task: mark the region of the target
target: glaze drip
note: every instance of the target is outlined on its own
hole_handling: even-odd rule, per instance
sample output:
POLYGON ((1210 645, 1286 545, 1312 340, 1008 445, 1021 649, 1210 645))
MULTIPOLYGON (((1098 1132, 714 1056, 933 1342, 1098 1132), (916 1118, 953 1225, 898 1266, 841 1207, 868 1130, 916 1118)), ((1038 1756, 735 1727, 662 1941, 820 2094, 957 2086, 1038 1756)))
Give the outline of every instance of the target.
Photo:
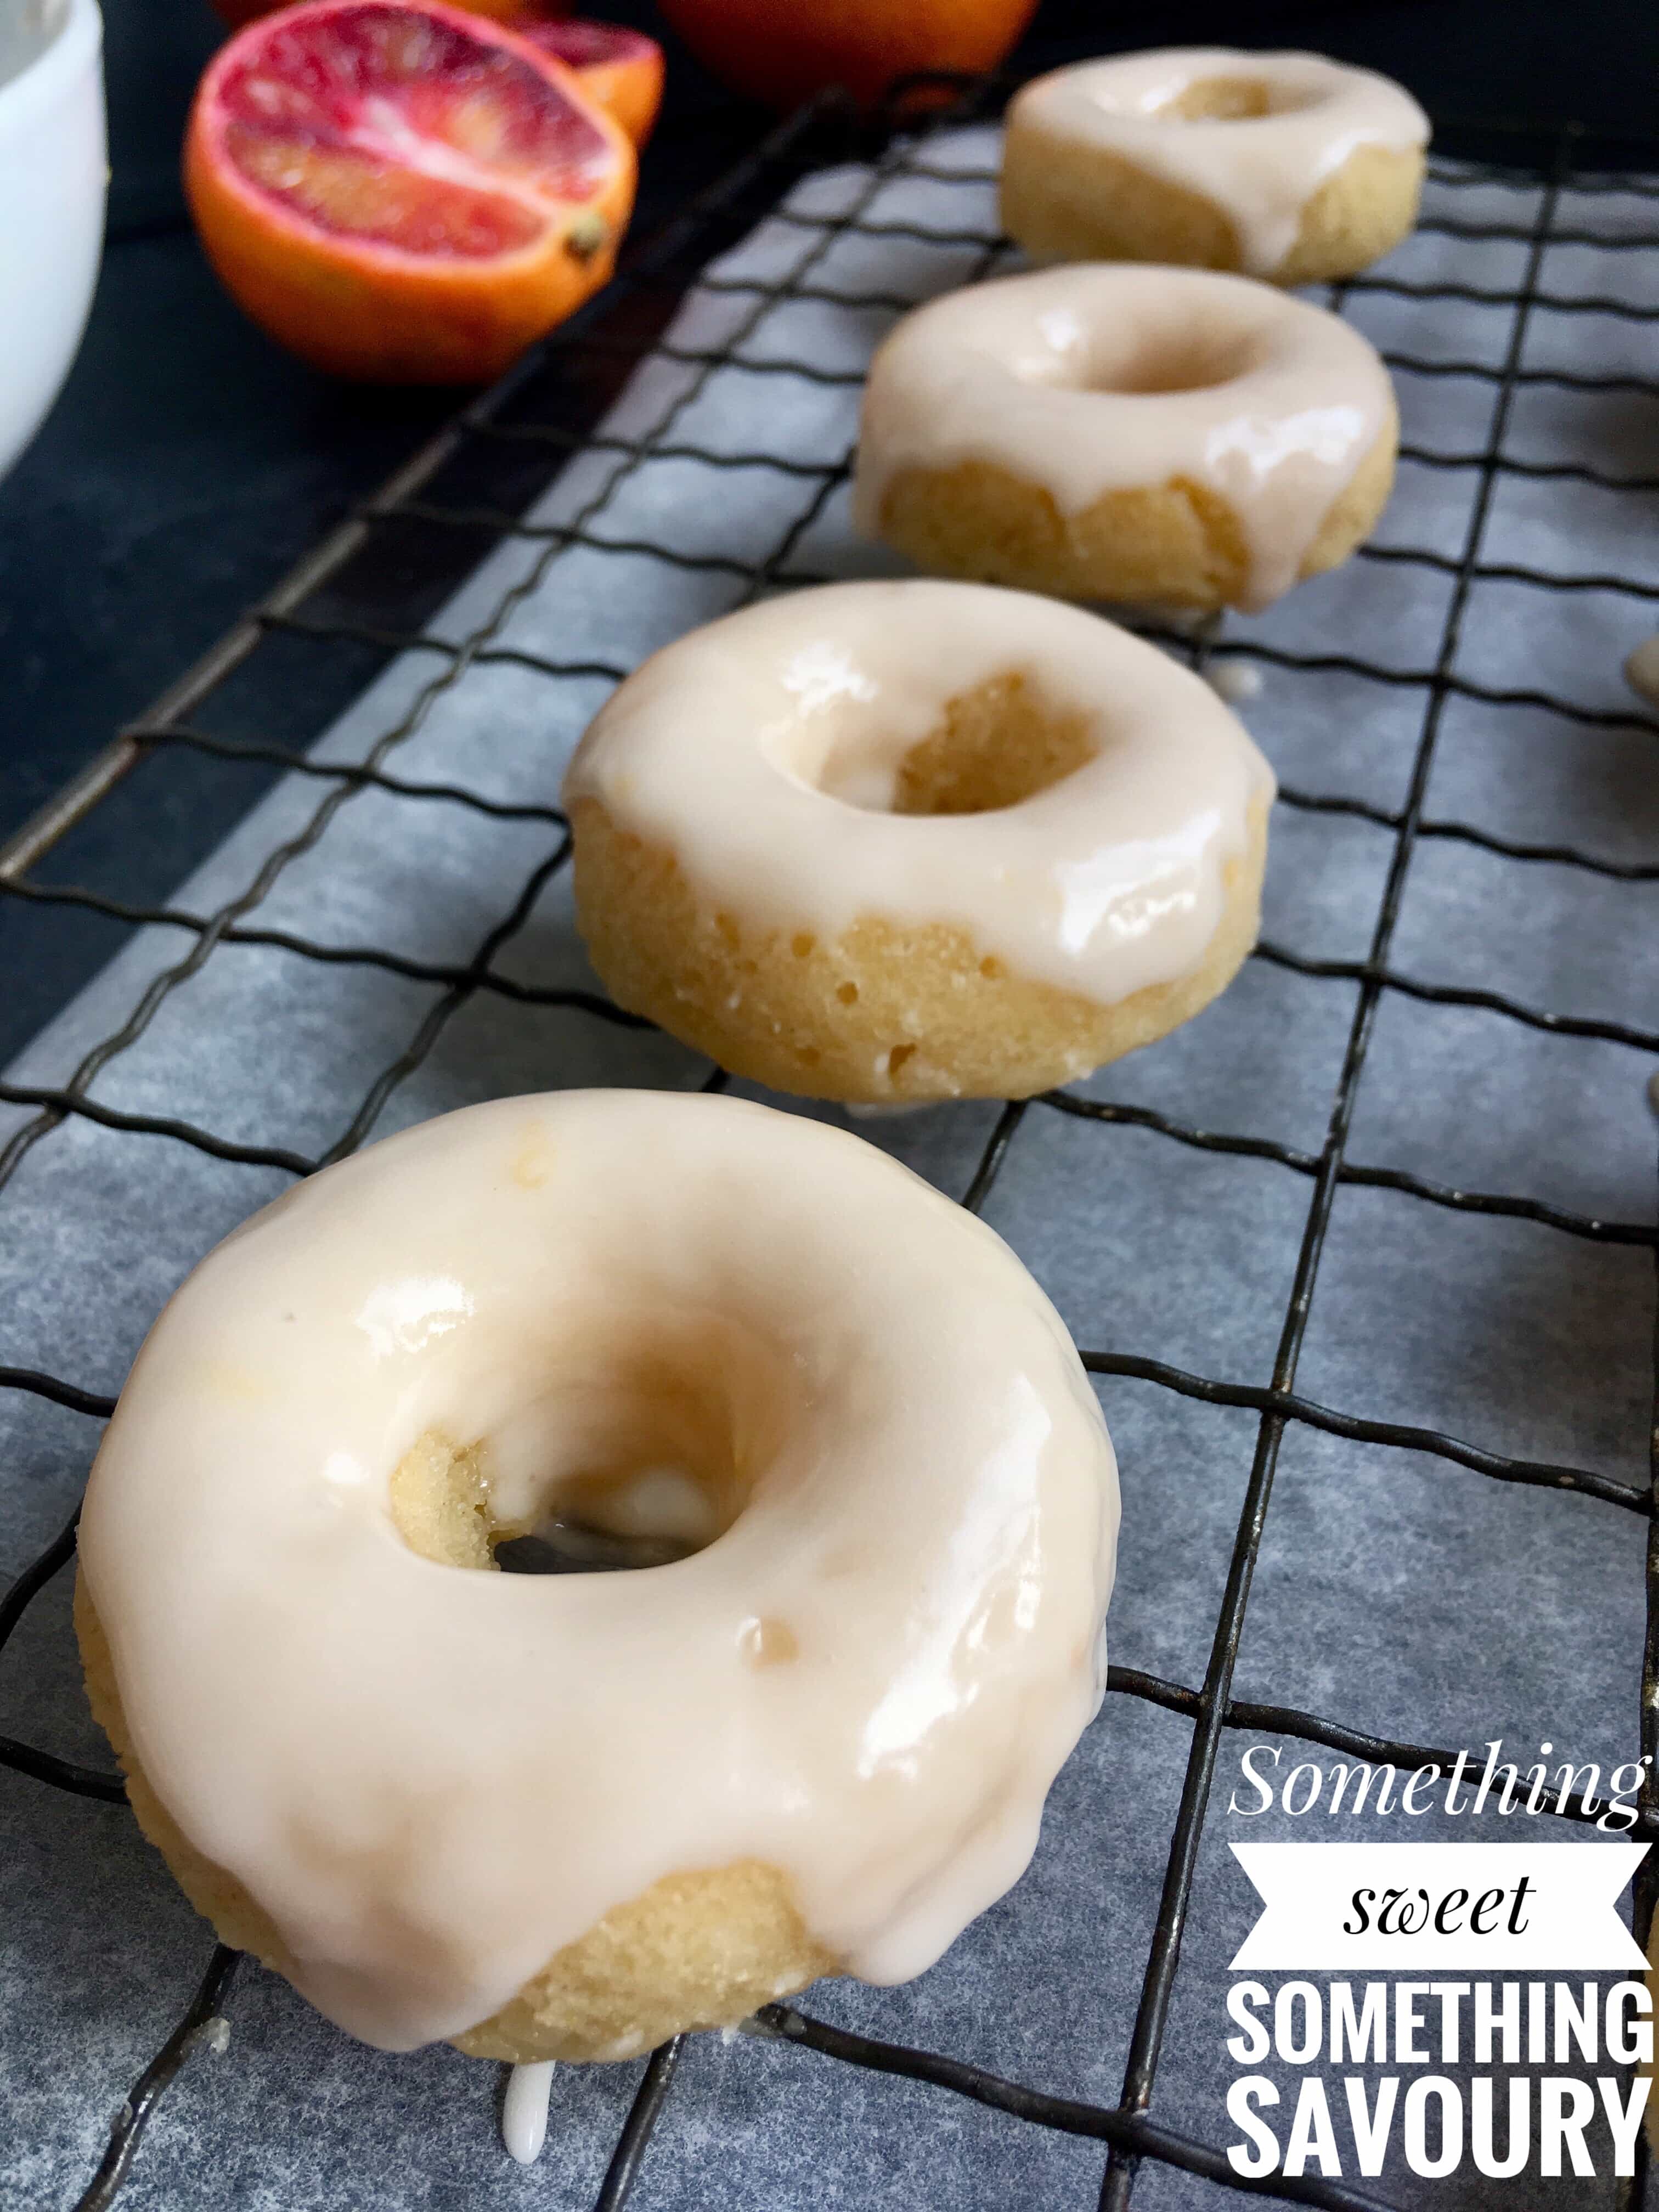
POLYGON ((555 2068, 554 2062, 538 2062, 514 2066, 510 2070, 503 2100, 501 2130, 504 2146, 516 2162, 526 2166, 535 2163, 543 2148, 547 2130, 551 2087, 555 2068))

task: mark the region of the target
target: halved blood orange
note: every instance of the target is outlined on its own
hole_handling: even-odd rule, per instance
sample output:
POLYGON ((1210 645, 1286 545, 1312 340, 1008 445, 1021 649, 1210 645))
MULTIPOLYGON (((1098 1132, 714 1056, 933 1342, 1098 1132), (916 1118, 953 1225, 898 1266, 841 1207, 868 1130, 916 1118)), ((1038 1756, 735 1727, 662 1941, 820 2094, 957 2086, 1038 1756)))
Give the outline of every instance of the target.
POLYGON ((212 60, 199 86, 186 137, 185 183, 204 247, 234 298, 273 337, 324 369, 355 378, 407 382, 479 381, 492 377, 607 280, 632 206, 636 161, 628 134, 584 93, 574 71, 513 30, 435 0, 306 0, 244 28, 212 60))
POLYGON ((574 70, 586 94, 611 114, 639 147, 643 147, 655 122, 663 94, 665 69, 662 50, 653 39, 627 27, 575 17, 556 17, 535 11, 508 18, 519 33, 574 70))

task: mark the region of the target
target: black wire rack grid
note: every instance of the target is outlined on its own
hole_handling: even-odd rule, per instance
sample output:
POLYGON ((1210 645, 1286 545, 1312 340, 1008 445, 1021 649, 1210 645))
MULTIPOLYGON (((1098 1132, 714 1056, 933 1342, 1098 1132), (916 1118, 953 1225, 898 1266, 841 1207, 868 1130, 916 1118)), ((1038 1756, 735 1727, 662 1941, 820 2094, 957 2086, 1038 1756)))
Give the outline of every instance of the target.
MULTIPOLYGON (((823 155, 825 126, 845 127, 832 101, 790 120, 630 261, 602 300, 457 419, 286 579, 0 853, 0 899, 64 915, 179 931, 189 945, 60 1087, 0 1083, 0 1102, 28 1112, 0 1153, 0 1190, 28 1152, 74 1117, 300 1177, 354 1151, 461 1006, 480 992, 629 1021, 597 995, 526 984, 493 964, 570 849, 562 819, 552 807, 511 807, 460 787, 399 779, 388 764, 438 698, 492 659, 515 661, 549 679, 622 679, 625 668, 526 653, 501 641, 507 618, 570 547, 593 546, 730 572, 733 603, 811 580, 790 556, 849 471, 850 454, 822 467, 780 453, 715 453, 677 430, 689 399, 717 369, 858 383, 805 359, 744 358, 746 335, 779 301, 822 298, 897 315, 913 298, 841 295, 815 283, 812 270, 837 237, 885 232, 974 253, 981 273, 1008 247, 986 228, 880 223, 866 213, 882 185, 922 174, 983 185, 984 173, 928 167, 937 125, 993 112, 1000 88, 963 90, 937 119, 889 137, 856 200, 836 215, 782 216, 821 240, 783 283, 729 285, 755 297, 730 344, 698 355, 659 337, 685 285, 823 155), (378 1074, 335 1141, 318 1156, 230 1139, 192 1121, 119 1111, 90 1094, 95 1076, 143 1035, 168 997, 227 944, 267 945, 312 963, 367 963, 441 989, 405 1048, 378 1074), (464 966, 420 963, 383 946, 328 945, 258 925, 258 907, 287 865, 315 845, 336 812, 368 788, 417 805, 453 805, 545 822, 550 847, 532 876, 464 966), (208 915, 121 902, 86 885, 40 881, 35 865, 112 795, 135 765, 183 754, 250 773, 313 777, 325 788, 302 832, 271 852, 246 893, 208 915), (438 665, 410 706, 352 765, 319 764, 301 744, 212 735, 191 720, 240 667, 276 647, 346 650, 349 683, 394 653, 428 653, 438 665), (756 467, 800 480, 803 504, 766 558, 719 562, 602 536, 592 520, 617 478, 649 459, 679 458, 727 477, 756 467), (538 544, 530 568, 459 641, 431 635, 422 622, 485 544, 518 537, 538 544), (694 371, 690 386, 642 441, 589 434, 606 402, 653 346, 694 371), (605 489, 567 524, 544 529, 521 520, 531 498, 579 451, 614 457, 605 489)), ((1476 469, 1479 485, 1458 550, 1368 549, 1369 557, 1438 568, 1454 581, 1431 663, 1405 672, 1348 653, 1300 653, 1208 635, 1170 641, 1200 661, 1240 649, 1283 672, 1334 671, 1421 695, 1420 722, 1405 805, 1394 811, 1310 790, 1281 789, 1284 806, 1361 816, 1390 835, 1391 856, 1364 960, 1312 961, 1264 941, 1256 957, 1358 986, 1352 1025, 1319 1151, 1188 1126, 1148 1109, 1059 1092, 1002 1109, 963 1198, 982 1207, 1029 1114, 1038 1110, 1154 1131, 1179 1146, 1273 1161, 1309 1184, 1305 1224, 1269 1382, 1260 1386, 1206 1376, 1128 1353, 1082 1347, 1087 1369, 1257 1415, 1255 1448, 1206 1668, 1195 1686, 1114 1665, 1109 1692, 1148 1701, 1192 1723, 1189 1751, 1119 2101, 1114 2107, 1060 2098, 942 2054, 848 2033, 781 2003, 763 2008, 750 2027, 850 2064, 933 2085, 1029 2124, 1102 2144, 1104 2212, 1124 2212, 1143 2161, 1156 2160, 1237 2190, 1349 2212, 1382 2200, 1332 2179, 1242 2179, 1220 2149, 1151 2114, 1218 1752, 1228 1729, 1271 1732, 1400 1767, 1452 1764, 1455 1752, 1369 1735, 1317 1712, 1233 1699, 1231 1683, 1281 1442, 1290 1424, 1439 1457, 1507 1485, 1546 1486, 1648 1518, 1645 1649, 1631 1674, 1642 1753, 1659 1754, 1659 1437, 1644 1480, 1508 1456, 1445 1433, 1365 1418, 1298 1395, 1297 1371, 1335 1195, 1346 1185, 1383 1187, 1437 1208, 1527 1219, 1566 1237, 1659 1250, 1655 1222, 1592 1218, 1527 1196, 1450 1187, 1348 1158, 1349 1133, 1378 1007, 1389 993, 1483 1010, 1534 1028, 1659 1054, 1659 1030, 1552 1012, 1493 992, 1434 986, 1395 969, 1389 958, 1408 871, 1424 840, 1459 840, 1521 865, 1548 861, 1620 882, 1659 882, 1659 866, 1511 840, 1425 811, 1429 777, 1449 699, 1540 708, 1570 723, 1626 727, 1644 717, 1471 681, 1454 669, 1472 586, 1495 576, 1552 592, 1597 587, 1659 601, 1659 588, 1629 578, 1553 574, 1482 560, 1494 489, 1509 472, 1576 477, 1628 495, 1659 491, 1659 480, 1521 461, 1504 451, 1513 401, 1527 383, 1659 397, 1659 380, 1524 368, 1523 343, 1535 307, 1659 321, 1659 308, 1547 291, 1540 273, 1552 244, 1659 247, 1659 180, 1589 167, 1581 134, 1492 125, 1492 161, 1434 166, 1443 185, 1542 180, 1530 227, 1441 216, 1428 226, 1460 239, 1510 240, 1525 256, 1521 282, 1508 290, 1362 276, 1336 289, 1334 306, 1370 291, 1474 300, 1508 311, 1509 339, 1498 364, 1389 356, 1397 371, 1475 380, 1492 387, 1486 438, 1469 454, 1406 449, 1424 465, 1476 469), (1577 194, 1614 189, 1654 204, 1652 228, 1608 234, 1562 222, 1558 203, 1569 185, 1577 194)), ((186 2014, 124 2103, 77 2212, 100 2212, 119 2191, 158 2100, 194 2050, 215 2039, 239 1960, 219 1948, 186 2014)), ((596 2212, 617 2212, 632 2189, 676 2075, 679 2042, 651 2057, 596 2200, 596 2212)), ((0 1765, 74 1796, 124 1803, 121 1779, 0 1737, 0 1765)), ((0 1647, 75 1550, 73 1520, 0 1600, 0 1647)), ((113 1401, 62 1376, 0 1365, 0 1384, 102 1420, 113 1401)), ((1659 1839, 1659 1783, 1649 1765, 1633 1835, 1659 1839)), ((1638 1877, 1633 1930, 1645 1947, 1659 1872, 1638 1877)), ((1644 2201, 1646 2142, 1635 2174, 1615 2188, 1623 2212, 1644 2201)), ((1573 1820, 1590 1815, 1548 1792, 1541 1809, 1573 1820)))

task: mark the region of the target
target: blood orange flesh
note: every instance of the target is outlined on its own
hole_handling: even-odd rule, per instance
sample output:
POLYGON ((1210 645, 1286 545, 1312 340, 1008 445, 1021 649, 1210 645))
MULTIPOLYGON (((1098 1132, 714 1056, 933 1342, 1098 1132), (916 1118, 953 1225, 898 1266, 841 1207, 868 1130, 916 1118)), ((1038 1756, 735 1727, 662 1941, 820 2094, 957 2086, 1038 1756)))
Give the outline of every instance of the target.
POLYGON ((589 200, 614 167, 613 146, 586 112, 519 55, 447 20, 382 0, 357 0, 322 14, 270 18, 264 33, 244 40, 218 82, 224 154, 246 179, 307 224, 412 254, 481 258, 524 248, 547 227, 548 204, 589 200))
POLYGON ((577 70, 632 61, 648 60, 660 51, 648 36, 626 27, 573 16, 519 23, 515 27, 538 46, 577 70))
POLYGON ((639 145, 648 137, 662 99, 665 61, 659 46, 647 35, 627 27, 574 17, 552 17, 540 12, 547 0, 539 0, 539 4, 509 19, 520 34, 575 71, 590 97, 611 112, 639 145))

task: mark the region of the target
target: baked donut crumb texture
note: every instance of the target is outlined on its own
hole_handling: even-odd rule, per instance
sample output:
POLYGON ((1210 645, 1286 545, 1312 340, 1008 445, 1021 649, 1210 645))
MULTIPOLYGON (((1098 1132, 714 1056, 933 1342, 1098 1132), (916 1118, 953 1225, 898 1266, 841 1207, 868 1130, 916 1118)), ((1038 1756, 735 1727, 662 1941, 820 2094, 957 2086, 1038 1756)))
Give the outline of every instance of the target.
MULTIPOLYGON (((1074 601, 1202 610, 1239 605, 1249 597, 1251 557, 1237 512, 1213 489, 1181 476, 1156 487, 1108 492, 1079 513, 1063 512, 1049 489, 988 462, 969 459, 942 469, 903 469, 889 483, 880 507, 880 535, 926 572, 1047 592, 1074 601)), ((1384 430, 1334 498, 1297 568, 1296 580, 1304 580, 1339 566, 1370 536, 1392 489, 1397 448, 1397 419, 1391 414, 1384 430)))
POLYGON ((653 1019, 735 1074, 781 1091, 866 1103, 919 1103, 944 1097, 1024 1097, 1061 1085, 1152 1042, 1200 1011, 1231 981, 1256 939, 1267 835, 1265 802, 1253 815, 1246 852, 1224 864, 1224 917, 1200 965, 1178 982, 1146 987, 1111 1006, 1018 975, 959 927, 945 923, 901 927, 872 915, 833 939, 766 927, 702 902, 670 850, 617 829, 599 801, 581 799, 571 809, 576 832, 576 896, 588 950, 618 1005, 653 1019))

